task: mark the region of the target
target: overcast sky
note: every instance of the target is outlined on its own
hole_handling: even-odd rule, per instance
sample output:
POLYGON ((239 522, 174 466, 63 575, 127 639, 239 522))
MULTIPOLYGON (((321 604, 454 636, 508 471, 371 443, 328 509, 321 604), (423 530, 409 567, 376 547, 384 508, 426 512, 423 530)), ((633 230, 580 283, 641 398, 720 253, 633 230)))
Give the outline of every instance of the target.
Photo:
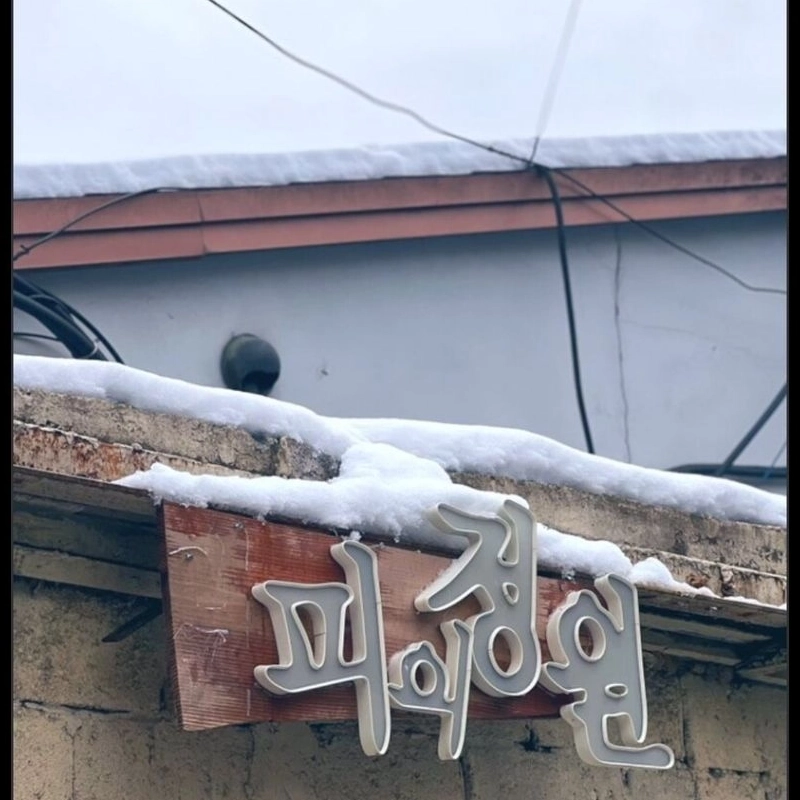
MULTIPOLYGON (((439 138, 410 120, 374 106, 283 57, 204 0, 16 0, 14 7, 14 104, 15 162, 20 163, 94 162, 178 155, 281 152, 435 140, 439 138)), ((288 48, 387 99, 407 105, 453 131, 483 139, 533 136, 536 130, 548 77, 569 8, 568 0, 262 0, 229 0, 229 6, 288 48)), ((545 135, 552 137, 781 129, 785 127, 785 0, 638 0, 583 0, 545 135)))

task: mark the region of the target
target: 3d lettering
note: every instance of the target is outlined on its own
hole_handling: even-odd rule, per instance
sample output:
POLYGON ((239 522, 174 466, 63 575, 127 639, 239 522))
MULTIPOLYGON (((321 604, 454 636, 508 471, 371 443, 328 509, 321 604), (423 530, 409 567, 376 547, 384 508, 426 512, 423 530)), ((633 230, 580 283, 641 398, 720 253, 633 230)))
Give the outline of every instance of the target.
POLYGON ((608 607, 607 611, 591 591, 572 592, 548 620, 547 644, 555 660, 542 665, 539 640, 536 633, 536 522, 526 507, 508 499, 493 516, 478 516, 441 504, 429 516, 443 533, 465 537, 468 544, 463 554, 414 600, 417 611, 432 612, 448 609, 472 595, 482 610, 465 620, 450 620, 439 625, 446 646, 443 660, 430 641, 410 644, 386 660, 377 558, 368 546, 351 540, 332 545, 331 554, 344 570, 346 583, 307 584, 270 580, 252 587, 252 595, 270 611, 280 664, 255 666, 254 677, 268 691, 280 694, 297 693, 347 682, 355 684, 360 742, 366 755, 381 755, 388 749, 391 729, 390 707, 441 717, 438 753, 442 760, 458 759, 463 748, 471 682, 487 695, 523 696, 539 682, 553 692, 577 695, 577 701, 562 706, 561 715, 573 728, 577 751, 584 761, 596 765, 666 769, 674 764, 673 752, 663 744, 643 745, 648 727, 636 587, 617 575, 607 575, 594 583, 608 607), (345 661, 345 633, 349 620, 352 658, 345 661), (614 744, 608 727, 615 719, 622 744, 614 744))
POLYGON ((472 681, 485 693, 494 696, 522 696, 536 684, 540 668, 540 648, 535 629, 536 607, 536 524, 529 511, 513 501, 505 501, 496 517, 475 516, 441 504, 430 517, 434 524, 443 532, 465 537, 469 543, 465 551, 448 570, 418 596, 415 605, 419 611, 440 611, 451 607, 472 593, 484 610, 466 621, 473 630, 474 643, 472 681), (496 649, 502 637, 511 653, 508 667, 501 666, 496 659, 496 649))
POLYGON ((609 575, 595 581, 595 586, 608 605, 608 611, 602 607, 593 593, 587 591, 571 592, 565 603, 550 616, 547 627, 548 646, 556 660, 544 666, 542 681, 549 690, 578 694, 578 701, 561 707, 561 715, 573 728, 577 750, 584 761, 596 765, 669 769, 675 761, 671 749, 662 744, 643 745, 647 730, 647 715, 636 588, 620 576, 609 575), (609 733, 609 722, 616 718, 623 746, 612 743, 609 733), (581 633, 590 640, 591 650, 587 650, 581 639, 581 633))
POLYGON ((442 718, 438 747, 439 758, 443 760, 454 760, 459 758, 463 745, 466 727, 473 645, 471 627, 462 621, 457 620, 444 623, 440 626, 447 645, 447 659, 444 663, 429 642, 423 642, 408 646, 392 657, 389 666, 390 683, 389 688, 392 707, 429 714, 436 714, 442 718))
POLYGON ((351 681, 355 683, 361 745, 367 755, 385 754, 390 739, 390 720, 383 625, 376 558, 368 547, 357 542, 347 541, 332 546, 331 555, 344 568, 347 584, 331 583, 313 585, 278 581, 267 581, 252 588, 253 597, 268 608, 275 631, 280 665, 256 666, 254 677, 263 687, 274 693, 296 693, 351 681), (352 659, 345 662, 344 653, 346 616, 349 612, 352 643, 352 659), (301 607, 306 610, 311 623, 313 643, 300 616, 301 607))

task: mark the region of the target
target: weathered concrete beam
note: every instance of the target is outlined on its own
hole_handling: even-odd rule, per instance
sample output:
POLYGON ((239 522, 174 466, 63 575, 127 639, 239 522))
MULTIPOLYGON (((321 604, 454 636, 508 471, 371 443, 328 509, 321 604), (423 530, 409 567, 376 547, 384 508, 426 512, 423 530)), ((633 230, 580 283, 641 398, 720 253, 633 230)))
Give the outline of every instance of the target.
MULTIPOLYGON (((262 474, 325 481, 339 473, 337 459, 289 438, 255 437, 242 429, 169 414, 148 412, 107 400, 15 389, 14 465, 110 482, 158 462, 186 472, 225 475, 262 474)), ((780 528, 714 519, 669 508, 649 506, 610 495, 599 495, 569 487, 516 480, 505 476, 453 473, 453 481, 476 488, 525 497, 539 521, 557 529, 590 538, 614 541, 635 561, 653 555, 663 561, 675 577, 697 587, 706 586, 721 596, 743 596, 774 604, 786 602, 786 531, 780 528)))
POLYGON ((249 475, 247 471, 212 463, 206 463, 193 458, 147 449, 137 444, 130 445, 100 441, 93 437, 66 430, 29 424, 15 420, 13 428, 15 465, 62 474, 73 475, 111 482, 137 471, 147 470, 155 463, 160 463, 181 471, 196 474, 229 475, 249 475))
POLYGON ((172 455, 211 467, 216 466, 248 473, 325 480, 335 476, 339 472, 336 460, 303 444, 284 437, 255 437, 241 428, 215 424, 177 415, 142 411, 125 404, 99 399, 14 388, 14 420, 88 437, 98 441, 130 446, 134 451, 140 450, 172 455))
POLYGON ((786 575, 786 532, 783 528, 724 520, 688 513, 668 507, 644 505, 611 495, 599 495, 561 485, 550 485, 501 477, 460 473, 452 476, 454 481, 477 488, 518 495, 527 500, 539 521, 558 530, 594 539, 609 540, 625 548, 665 552, 710 562, 719 562, 736 565, 744 568, 782 575, 786 575))
POLYGON ((623 550, 635 563, 650 557, 658 558, 670 571, 675 578, 697 588, 706 587, 721 597, 741 597, 758 598, 762 602, 778 605, 786 603, 787 583, 786 575, 749 568, 725 562, 694 558, 656 549, 622 545, 623 550))

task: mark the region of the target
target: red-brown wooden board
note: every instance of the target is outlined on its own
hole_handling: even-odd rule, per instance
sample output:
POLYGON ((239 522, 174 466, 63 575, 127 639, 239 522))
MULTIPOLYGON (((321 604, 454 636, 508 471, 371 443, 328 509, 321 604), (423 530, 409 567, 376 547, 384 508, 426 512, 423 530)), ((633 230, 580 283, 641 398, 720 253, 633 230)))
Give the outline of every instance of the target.
MULTIPOLYGON (((307 583, 344 582, 343 571, 330 555, 330 547, 340 540, 331 534, 287 525, 260 521, 228 513, 164 503, 160 517, 163 534, 163 585, 166 617, 171 644, 171 671, 179 721, 185 730, 199 730, 227 725, 271 721, 336 721, 356 718, 355 691, 351 684, 316 690, 293 696, 270 694, 253 679, 253 667, 280 663, 268 610, 251 597, 251 586, 272 579, 307 583)), ((444 641, 438 627, 445 619, 466 618, 480 609, 471 598, 443 613, 418 613, 412 601, 451 562, 449 558, 367 541, 377 554, 387 658, 410 643, 429 640, 444 658, 444 641)), ((558 716, 559 707, 571 699, 568 695, 555 696, 538 686, 521 698, 491 698, 472 686, 469 717, 502 719, 558 716)), ((586 588, 586 584, 538 577, 537 625, 544 660, 550 658, 544 637, 547 618, 571 590, 586 588)))

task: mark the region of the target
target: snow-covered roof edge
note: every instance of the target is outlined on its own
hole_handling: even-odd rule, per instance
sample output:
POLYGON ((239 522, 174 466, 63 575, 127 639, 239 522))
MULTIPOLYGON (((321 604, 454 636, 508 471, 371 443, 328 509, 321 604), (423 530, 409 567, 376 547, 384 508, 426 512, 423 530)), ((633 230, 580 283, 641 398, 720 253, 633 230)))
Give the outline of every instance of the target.
MULTIPOLYGON (((533 138, 491 141, 485 144, 509 157, 461 141, 443 141, 302 152, 278 152, 259 154, 213 154, 105 163, 16 164, 14 168, 14 199, 35 199, 135 192, 153 188, 202 189, 266 186, 407 177, 450 176, 521 170, 533 149, 533 138)), ((787 154, 786 130, 767 131, 735 131, 581 138, 543 139, 538 146, 536 162, 551 168, 623 167, 635 165, 707 162, 711 161, 778 158, 787 154)))

